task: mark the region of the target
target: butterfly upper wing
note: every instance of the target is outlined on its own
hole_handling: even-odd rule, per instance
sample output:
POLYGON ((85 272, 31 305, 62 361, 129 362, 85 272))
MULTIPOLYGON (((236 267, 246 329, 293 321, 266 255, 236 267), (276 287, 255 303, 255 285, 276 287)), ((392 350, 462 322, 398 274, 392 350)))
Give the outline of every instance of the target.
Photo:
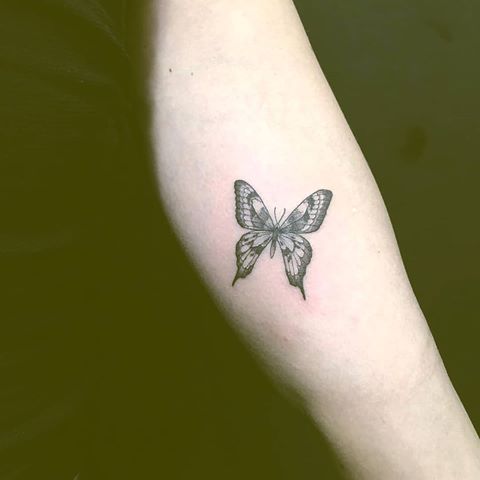
POLYGON ((236 244, 237 272, 233 281, 232 287, 239 278, 244 278, 249 274, 250 274, 258 258, 264 249, 270 242, 273 236, 273 233, 269 231, 250 231, 242 236, 236 244))
POLYGON ((303 283, 303 279, 305 275, 307 267, 311 260, 312 256, 312 249, 310 243, 303 237, 295 233, 279 233, 278 237, 278 241, 283 257, 286 274, 290 284, 291 285, 299 288, 304 299, 306 299, 303 283))
POLYGON ((246 182, 242 180, 237 180, 234 184, 236 207, 236 217, 238 224, 244 228, 257 231, 271 231, 274 227, 273 221, 266 207, 258 193, 246 182))
POLYGON ((283 223, 280 227, 280 232, 285 233, 311 233, 318 230, 324 219, 332 197, 332 192, 328 190, 318 190, 303 200, 292 212, 283 223))

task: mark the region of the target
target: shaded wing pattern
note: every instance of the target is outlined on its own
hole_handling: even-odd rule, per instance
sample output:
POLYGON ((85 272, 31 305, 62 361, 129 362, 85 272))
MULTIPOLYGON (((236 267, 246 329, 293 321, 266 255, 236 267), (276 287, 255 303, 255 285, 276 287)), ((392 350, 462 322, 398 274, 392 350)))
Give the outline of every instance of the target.
POLYGON ((273 233, 265 231, 253 231, 244 234, 236 244, 237 272, 232 283, 232 287, 239 278, 244 278, 249 274, 250 274, 259 256, 272 239, 273 233))
POLYGON ((293 233, 279 233, 278 238, 278 243, 282 253, 286 274, 290 284, 291 285, 299 288, 304 299, 306 299, 303 283, 303 279, 305 275, 307 267, 311 260, 312 256, 312 249, 310 244, 303 236, 293 233))
POLYGON ((252 186, 241 179, 234 182, 236 213, 236 218, 239 225, 249 231, 240 238, 236 245, 236 259, 237 271, 232 286, 240 278, 244 278, 251 273, 258 258, 268 244, 272 242, 271 256, 273 257, 277 242, 281 250, 286 274, 290 285, 300 289, 304 300, 306 297, 303 282, 307 267, 312 260, 312 249, 310 243, 301 235, 317 231, 322 224, 333 195, 330 190, 318 190, 303 200, 292 212, 280 226, 278 221, 274 222, 261 198, 252 186))
POLYGON ((309 196, 298 205, 287 218, 280 227, 280 231, 285 233, 289 232, 296 233, 311 233, 318 230, 324 219, 332 197, 332 192, 328 190, 318 190, 309 196))
POLYGON ((236 203, 236 219, 240 226, 252 230, 257 230, 268 231, 273 230, 274 226, 273 221, 267 209, 258 193, 246 182, 242 180, 237 180, 234 184, 236 203))

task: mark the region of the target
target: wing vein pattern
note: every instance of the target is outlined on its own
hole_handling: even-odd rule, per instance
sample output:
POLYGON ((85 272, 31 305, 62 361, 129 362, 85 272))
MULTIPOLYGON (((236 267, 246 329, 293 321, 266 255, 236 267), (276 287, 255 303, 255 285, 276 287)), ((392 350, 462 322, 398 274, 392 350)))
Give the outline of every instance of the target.
POLYGON ((258 258, 269 243, 273 241, 271 257, 274 253, 277 242, 282 254, 286 276, 290 285, 300 289, 302 296, 306 299, 305 289, 303 283, 307 268, 311 261, 313 253, 310 243, 301 234, 313 233, 319 229, 324 220, 333 195, 330 190, 318 190, 307 197, 294 209, 281 225, 275 224, 263 201, 253 187, 243 180, 237 180, 234 184, 236 213, 236 219, 239 225, 249 231, 242 236, 237 243, 235 248, 237 271, 232 286, 240 278, 245 278, 251 273, 258 258))

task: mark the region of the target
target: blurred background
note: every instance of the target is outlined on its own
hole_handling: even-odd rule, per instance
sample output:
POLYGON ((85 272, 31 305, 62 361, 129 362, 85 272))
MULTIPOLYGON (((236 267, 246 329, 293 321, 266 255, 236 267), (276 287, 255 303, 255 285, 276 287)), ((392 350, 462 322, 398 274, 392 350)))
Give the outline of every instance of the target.
MULTIPOLYGON (((376 178, 390 214, 410 278, 456 388, 476 426, 480 430, 480 409, 478 292, 479 278, 478 251, 479 242, 478 199, 480 132, 478 115, 480 104, 479 22, 480 3, 471 1, 421 0, 326 0, 320 1, 296 0, 296 4, 321 65, 376 178)), ((106 361, 110 363, 99 390, 94 445, 89 453, 92 479, 163 478, 171 480, 195 479, 334 480, 342 478, 342 471, 325 442, 302 412, 284 398, 219 314, 174 240, 151 189, 145 186, 142 213, 134 229, 126 234, 129 246, 118 244, 116 253, 126 259, 122 266, 114 265, 112 270, 129 274, 119 318, 110 332, 106 361)), ((132 50, 136 41, 132 30, 132 50)))

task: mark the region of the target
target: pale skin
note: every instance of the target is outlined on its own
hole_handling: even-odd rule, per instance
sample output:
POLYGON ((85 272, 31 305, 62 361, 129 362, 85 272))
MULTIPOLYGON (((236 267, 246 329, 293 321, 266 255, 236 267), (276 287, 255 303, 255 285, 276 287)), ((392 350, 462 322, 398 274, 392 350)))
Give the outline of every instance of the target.
POLYGON ((308 413, 330 441, 354 478, 374 480, 478 480, 480 476, 480 441, 448 377, 427 324, 407 278, 387 212, 374 179, 312 51, 291 0, 155 0, 151 14, 157 23, 152 34, 153 68, 148 82, 153 114, 152 137, 160 198, 179 238, 224 313, 278 381, 294 391, 308 413), (307 300, 287 280, 279 251, 272 260, 266 248, 250 275, 231 286, 235 271, 235 244, 245 231, 236 223, 233 181, 243 178, 254 186, 273 215, 273 207, 288 214, 304 197, 321 188, 334 192, 327 216, 318 231, 307 236, 314 252, 304 280, 307 300))

